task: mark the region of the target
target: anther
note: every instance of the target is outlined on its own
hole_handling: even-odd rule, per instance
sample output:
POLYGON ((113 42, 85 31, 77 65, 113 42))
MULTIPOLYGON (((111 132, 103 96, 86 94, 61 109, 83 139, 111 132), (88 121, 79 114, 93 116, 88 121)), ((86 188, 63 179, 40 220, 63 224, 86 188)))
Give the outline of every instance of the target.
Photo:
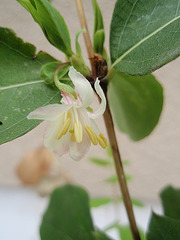
POLYGON ((105 141, 102 137, 101 139, 101 136, 96 134, 97 139, 99 144, 100 144, 101 147, 105 149, 107 146, 107 142, 106 138, 105 141))
POLYGON ((86 125, 85 129, 89 137, 94 145, 97 145, 98 143, 96 136, 96 135, 90 126, 86 125))
POLYGON ((78 143, 82 142, 83 136, 83 130, 82 125, 80 121, 76 122, 74 124, 74 132, 75 138, 78 143))
POLYGON ((66 134, 70 126, 71 120, 71 116, 69 112, 68 111, 67 117, 63 124, 63 125, 59 130, 56 136, 57 139, 59 140, 62 136, 66 134))

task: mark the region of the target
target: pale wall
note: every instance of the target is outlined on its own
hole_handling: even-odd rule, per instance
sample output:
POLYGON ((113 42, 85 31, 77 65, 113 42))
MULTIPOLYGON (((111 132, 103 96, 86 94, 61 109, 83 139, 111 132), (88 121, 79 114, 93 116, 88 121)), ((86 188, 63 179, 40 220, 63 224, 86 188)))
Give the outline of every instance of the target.
MULTIPOLYGON (((164 87, 165 103, 162 115, 159 124, 151 135, 151 136, 142 141, 135 143, 129 140, 127 136, 118 131, 118 140, 123 159, 130 159, 131 165, 126 168, 126 172, 133 176, 133 182, 129 184, 132 195, 142 198, 157 199, 157 194, 162 187, 168 184, 173 184, 180 187, 180 110, 179 112, 180 104, 179 92, 180 90, 180 66, 179 68, 180 59, 177 59, 154 73, 164 87)), ((60 59, 64 59, 63 54, 59 53, 55 48, 50 45, 43 35, 40 28, 33 21, 30 15, 14 0, 1 0, 0 7, 0 25, 10 27, 16 32, 18 36, 31 43, 37 46, 37 50, 44 50, 60 59)), ((103 169, 90 164, 87 159, 91 156, 98 156, 103 157, 105 154, 103 150, 93 146, 88 154, 87 158, 79 162, 75 162, 66 156, 60 159, 62 166, 70 172, 77 183, 80 183, 90 190, 92 195, 103 195, 110 194, 112 190, 110 187, 102 183, 102 180, 110 175, 110 170, 103 169)), ((19 182, 15 175, 14 171, 20 159, 25 152, 38 146, 42 143, 42 139, 43 125, 28 134, 12 142, 0 146, 0 183, 8 185, 18 185, 19 182)), ((54 0, 53 3, 62 14, 64 16, 71 33, 73 46, 76 33, 80 28, 75 5, 75 1, 71 0, 54 0)), ((106 48, 108 48, 108 31, 112 12, 115 1, 98 0, 103 13, 106 30, 106 48)), ((90 0, 83 0, 84 6, 86 11, 89 28, 91 33, 93 30, 93 14, 90 0)), ((99 125, 104 132, 105 130, 104 126, 102 129, 103 121, 101 118, 99 125)))

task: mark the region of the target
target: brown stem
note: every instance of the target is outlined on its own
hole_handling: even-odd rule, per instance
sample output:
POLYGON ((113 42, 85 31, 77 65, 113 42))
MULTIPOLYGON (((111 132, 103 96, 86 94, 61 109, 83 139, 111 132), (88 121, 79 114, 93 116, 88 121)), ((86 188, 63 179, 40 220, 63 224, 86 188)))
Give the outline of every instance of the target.
MULTIPOLYGON (((118 146, 112 117, 108 102, 108 99, 107 101, 107 105, 106 110, 104 114, 104 118, 109 139, 112 151, 114 161, 117 175, 118 177, 120 187, 122 194, 123 199, 126 209, 130 224, 132 235, 134 240, 140 240, 140 236, 138 231, 134 215, 133 210, 132 204, 129 193, 125 176, 122 162, 118 146)), ((107 87, 106 85, 103 89, 107 100, 107 87)))
MULTIPOLYGON (((121 189, 122 195, 126 209, 130 224, 132 235, 134 240, 140 240, 140 238, 136 224, 131 201, 128 189, 124 172, 121 158, 118 146, 113 123, 112 117, 109 106, 107 101, 107 105, 106 110, 104 114, 104 117, 107 130, 112 151, 115 165, 116 171, 118 177, 119 183, 121 189)), ((97 72, 96 69, 97 67, 94 60, 95 56, 92 45, 87 25, 85 16, 84 11, 81 0, 76 0, 76 3, 80 21, 81 25, 81 28, 86 30, 87 31, 83 34, 89 58, 91 63, 92 73, 92 74, 95 80, 97 76, 97 72)), ((107 86, 105 82, 104 83, 104 91, 107 99, 107 86)))
POLYGON ((86 20, 83 7, 82 2, 81 0, 76 0, 76 4, 78 13, 81 26, 82 30, 83 29, 87 31, 83 33, 83 35, 86 47, 90 61, 92 70, 93 77, 94 76, 96 75, 96 71, 93 63, 94 55, 94 53, 90 37, 88 29, 86 20))

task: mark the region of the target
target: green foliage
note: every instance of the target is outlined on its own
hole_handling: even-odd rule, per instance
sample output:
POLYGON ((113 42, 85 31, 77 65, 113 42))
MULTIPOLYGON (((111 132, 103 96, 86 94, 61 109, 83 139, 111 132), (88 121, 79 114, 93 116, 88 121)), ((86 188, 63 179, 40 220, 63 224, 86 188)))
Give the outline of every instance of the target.
MULTIPOLYGON (((114 183, 118 182, 118 178, 117 175, 113 175, 111 176, 105 180, 105 182, 110 183, 114 183)), ((126 174, 125 177, 126 177, 126 181, 128 181, 132 180, 132 177, 130 175, 126 174)))
POLYGON ((157 81, 153 75, 149 75, 141 77, 134 77, 123 74, 118 71, 114 71, 111 76, 111 80, 109 84, 108 93, 108 98, 110 106, 114 114, 114 118, 116 123, 120 130, 126 133, 132 140, 136 141, 142 139, 150 134, 154 128, 157 124, 162 110, 163 102, 163 90, 161 86, 157 81))
POLYGON ((31 1, 25 0, 17 0, 26 10, 30 12, 35 21, 39 24, 49 42, 63 52, 69 57, 73 54, 71 47, 71 41, 68 29, 64 20, 64 19, 58 11, 46 0, 35 0, 31 1))
MULTIPOLYGON (((117 225, 116 228, 118 229, 119 235, 121 238, 121 240, 133 240, 131 231, 129 226, 123 226, 117 225)), ((141 240, 145 240, 145 236, 142 230, 140 228, 138 229, 139 231, 139 235, 140 233, 141 240)))
POLYGON ((71 185, 67 185, 55 189, 51 196, 50 202, 48 207, 43 217, 40 229, 41 240, 60 240, 58 239, 69 240, 108 240, 109 238, 104 234, 100 232, 95 230, 90 214, 89 207, 89 199, 88 195, 85 190, 79 187, 71 185))
MULTIPOLYGON (((131 199, 132 205, 140 208, 144 207, 144 204, 140 201, 136 199, 132 198, 131 199)), ((119 201, 123 201, 123 198, 121 197, 119 197, 119 201)))
POLYGON ((110 161, 99 158, 98 158, 92 157, 94 158, 90 158, 90 160, 91 162, 101 166, 106 166, 104 167, 108 166, 112 166, 112 162, 110 162, 110 161))
POLYGON ((167 0, 161 1, 153 0, 145 1, 129 0, 131 1, 123 0, 117 0, 112 19, 110 33, 110 47, 111 59, 115 68, 122 72, 132 75, 144 75, 153 71, 174 59, 180 54, 180 32, 178 31, 180 23, 180 13, 178 9, 179 0, 167 0))
POLYGON ((78 41, 79 36, 83 33, 87 31, 84 30, 81 30, 77 32, 75 41, 76 51, 76 55, 78 56, 82 56, 81 46, 80 45, 78 41))
MULTIPOLYGON (((45 80, 46 83, 49 84, 53 84, 54 82, 54 73, 56 69, 61 63, 62 62, 54 62, 48 63, 44 65, 43 66, 40 71, 40 77, 45 80)), ((69 68, 68 66, 66 69, 61 69, 64 71, 60 72, 59 70, 58 77, 61 78, 59 77, 64 77, 64 76, 67 72, 69 68)))
POLYGON ((108 235, 104 235, 106 234, 100 231, 95 231, 97 232, 93 232, 94 237, 95 235, 96 240, 113 240, 108 237, 106 236, 108 235))
POLYGON ((100 54, 103 55, 103 51, 104 47, 105 35, 104 29, 103 18, 101 11, 98 4, 96 0, 92 0, 93 7, 94 13, 94 32, 93 47, 95 52, 100 54))
POLYGON ((45 84, 43 80, 39 78, 39 73, 42 66, 47 63, 56 60, 45 53, 41 52, 36 55, 34 46, 28 43, 24 43, 20 38, 16 37, 15 33, 9 29, 5 28, 0 28, 0 64, 1 68, 0 81, 0 119, 3 123, 0 127, 0 144, 10 141, 25 134, 38 125, 41 121, 30 121, 26 118, 29 113, 35 109, 41 106, 47 105, 52 103, 56 103, 60 101, 60 95, 58 91, 45 84))
POLYGON ((105 205, 113 201, 112 200, 112 199, 108 197, 98 197, 90 199, 90 207, 95 208, 100 206, 105 205))
POLYGON ((147 239, 150 240, 160 240, 158 239, 165 240, 176 240, 180 239, 180 189, 176 189, 171 186, 167 186, 166 188, 162 190, 161 194, 160 194, 163 206, 165 216, 160 216, 154 213, 152 213, 152 214, 147 234, 147 239))
POLYGON ((160 216, 154 213, 153 213, 151 218, 149 228, 147 234, 147 240, 176 240, 180 239, 180 221, 169 217, 164 216, 160 216))
POLYGON ((163 206, 164 212, 164 213, 166 216, 180 220, 180 189, 176 189, 171 186, 167 186, 160 194, 163 206))

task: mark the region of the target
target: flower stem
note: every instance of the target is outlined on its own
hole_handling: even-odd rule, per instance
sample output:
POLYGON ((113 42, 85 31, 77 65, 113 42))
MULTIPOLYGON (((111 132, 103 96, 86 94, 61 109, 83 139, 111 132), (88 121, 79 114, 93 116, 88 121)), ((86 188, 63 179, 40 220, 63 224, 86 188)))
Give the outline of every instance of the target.
MULTIPOLYGON (((108 102, 108 99, 107 101, 107 105, 106 110, 104 114, 104 118, 109 139, 113 155, 116 171, 118 178, 119 184, 121 189, 122 195, 126 209, 130 224, 132 235, 134 240, 140 240, 140 238, 135 219, 134 215, 131 201, 128 189, 124 172, 121 158, 119 150, 115 133, 113 121, 108 102)), ((95 80, 97 75, 96 71, 96 67, 94 61, 95 56, 92 45, 87 25, 84 11, 83 7, 82 2, 81 0, 76 0, 76 3, 80 21, 81 25, 81 28, 86 30, 87 31, 83 34, 89 58, 91 63, 92 73, 92 74, 95 80)), ((103 81, 103 89, 107 100, 107 83, 103 81)))
POLYGON ((136 223, 133 211, 132 203, 130 197, 127 184, 123 167, 122 161, 117 142, 117 140, 115 132, 114 125, 111 113, 108 102, 107 95, 107 86, 106 84, 103 88, 103 90, 105 94, 107 102, 107 105, 106 110, 104 114, 104 118, 107 131, 111 147, 116 171, 118 178, 119 183, 122 194, 123 199, 128 217, 130 225, 132 235, 134 240, 140 240, 140 237, 136 223))

